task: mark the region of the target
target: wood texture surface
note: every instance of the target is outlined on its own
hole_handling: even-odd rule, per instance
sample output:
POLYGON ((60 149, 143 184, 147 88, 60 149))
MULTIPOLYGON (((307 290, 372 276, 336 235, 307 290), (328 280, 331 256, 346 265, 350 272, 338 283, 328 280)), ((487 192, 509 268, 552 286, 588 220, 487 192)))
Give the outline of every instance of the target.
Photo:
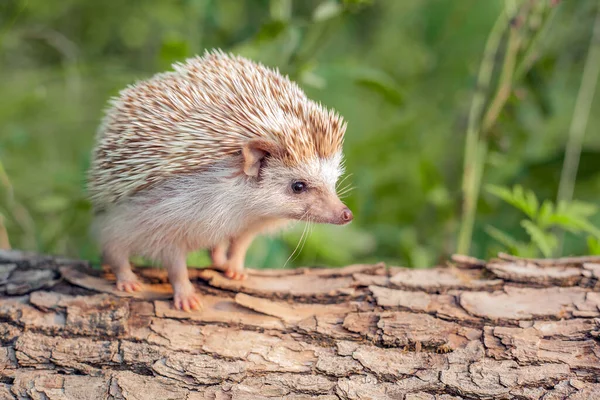
POLYGON ((245 282, 230 281, 214 270, 191 270, 192 280, 205 298, 202 312, 187 313, 174 310, 170 302, 171 291, 163 269, 138 268, 146 290, 133 296, 115 291, 111 274, 90 268, 87 263, 13 251, 0 251, 0 399, 187 399, 461 399, 600 399, 600 257, 574 258, 567 260, 523 260, 504 255, 488 262, 457 255, 444 266, 423 271, 376 265, 355 265, 342 268, 252 271, 245 282))

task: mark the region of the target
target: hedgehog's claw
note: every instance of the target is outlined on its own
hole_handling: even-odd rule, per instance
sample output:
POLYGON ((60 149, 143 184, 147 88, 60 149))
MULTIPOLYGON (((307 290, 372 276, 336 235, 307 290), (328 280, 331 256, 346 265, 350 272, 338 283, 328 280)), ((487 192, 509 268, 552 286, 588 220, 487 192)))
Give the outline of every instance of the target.
POLYGON ((174 298, 174 303, 175 309, 180 310, 187 312, 191 310, 198 310, 202 309, 200 297, 195 293, 177 293, 176 291, 174 298))

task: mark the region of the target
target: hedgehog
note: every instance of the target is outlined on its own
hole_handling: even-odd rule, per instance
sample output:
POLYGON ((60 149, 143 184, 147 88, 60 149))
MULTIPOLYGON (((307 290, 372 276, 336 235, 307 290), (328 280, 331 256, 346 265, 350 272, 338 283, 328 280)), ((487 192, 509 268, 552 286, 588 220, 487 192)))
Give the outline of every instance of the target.
POLYGON ((157 74, 127 87, 111 100, 98 130, 88 178, 88 191, 94 214, 93 231, 100 247, 102 260, 115 273, 118 290, 129 292, 142 290, 142 285, 133 272, 129 260, 134 255, 154 260, 167 269, 169 281, 173 289, 175 309, 187 311, 201 309, 201 300, 189 279, 186 262, 188 253, 204 249, 209 250, 213 268, 223 271, 229 279, 245 279, 244 260, 249 246, 258 234, 277 231, 294 221, 344 225, 352 221, 353 214, 336 193, 336 184, 344 171, 342 148, 347 124, 339 114, 309 99, 298 85, 274 68, 216 49, 174 65, 171 71, 157 74))

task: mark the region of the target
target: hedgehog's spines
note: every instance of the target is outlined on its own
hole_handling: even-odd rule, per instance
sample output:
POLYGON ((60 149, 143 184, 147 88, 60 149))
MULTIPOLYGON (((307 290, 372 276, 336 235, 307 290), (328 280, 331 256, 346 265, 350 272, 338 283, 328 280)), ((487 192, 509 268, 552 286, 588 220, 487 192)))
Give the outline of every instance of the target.
POLYGON ((308 99, 300 87, 277 70, 215 48, 205 51, 203 56, 189 58, 183 62, 173 64, 173 70, 157 74, 147 80, 138 81, 128 86, 111 99, 96 135, 97 143, 89 176, 89 189, 95 208, 103 208, 142 189, 155 184, 175 174, 187 173, 204 168, 224 158, 238 153, 247 141, 256 138, 269 139, 285 149, 282 161, 289 165, 299 164, 316 157, 327 158, 341 152, 346 123, 338 113, 308 99))

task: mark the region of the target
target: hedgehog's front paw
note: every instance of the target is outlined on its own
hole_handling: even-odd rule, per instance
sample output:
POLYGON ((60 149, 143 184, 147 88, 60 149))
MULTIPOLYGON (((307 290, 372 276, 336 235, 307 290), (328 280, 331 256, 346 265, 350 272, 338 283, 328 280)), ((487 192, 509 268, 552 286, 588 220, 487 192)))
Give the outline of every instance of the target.
POLYGON ((134 273, 129 273, 131 274, 126 274, 122 276, 117 276, 117 281, 116 285, 118 290, 123 291, 130 293, 136 292, 142 290, 142 284, 138 280, 134 273))
POLYGON ((174 303, 175 309, 184 311, 188 312, 191 310, 199 310, 202 308, 201 303, 200 296, 195 293, 193 288, 190 283, 189 287, 181 288, 174 288, 174 303))
POLYGON ((237 266, 229 263, 225 265, 225 270, 224 275, 229 278, 233 280, 244 280, 247 278, 247 274, 244 270, 244 266, 237 266))

